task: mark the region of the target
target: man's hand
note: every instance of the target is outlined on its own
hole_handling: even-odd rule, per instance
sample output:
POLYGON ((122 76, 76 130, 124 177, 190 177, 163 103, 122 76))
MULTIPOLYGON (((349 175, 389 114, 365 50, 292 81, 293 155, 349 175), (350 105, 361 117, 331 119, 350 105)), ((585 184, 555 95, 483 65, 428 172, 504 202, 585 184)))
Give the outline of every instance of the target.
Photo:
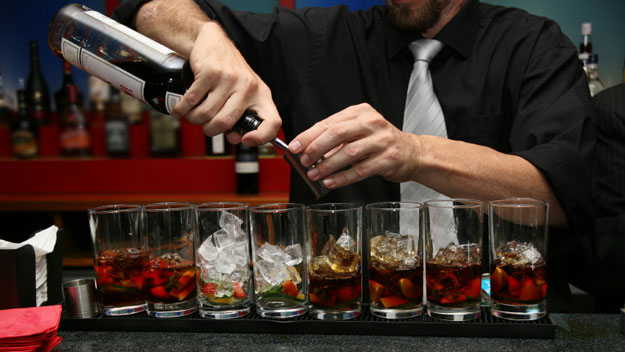
POLYGON ((301 153, 300 159, 303 165, 309 167, 323 156, 327 157, 308 172, 308 177, 313 180, 323 179, 323 183, 326 187, 331 189, 345 186, 375 175, 379 175, 390 181, 401 182, 412 180, 416 171, 419 167, 419 154, 420 144, 418 136, 400 131, 368 104, 362 104, 349 107, 317 123, 312 127, 299 135, 290 143, 289 148, 294 153, 301 153), (348 166, 353 166, 347 170, 336 172, 348 166))
MULTIPOLYGON (((264 120, 257 131, 247 133, 243 139, 247 144, 261 145, 273 139, 277 134, 281 124, 281 120, 272 99, 270 90, 249 66, 243 57, 218 24, 214 22, 208 22, 203 25, 198 34, 190 56, 191 68, 195 76, 195 80, 178 104, 173 108, 173 115, 179 118, 186 117, 192 124, 202 124, 204 133, 211 136, 227 131, 234 126, 246 109, 253 110, 264 120)), ((241 140, 236 133, 231 133, 228 138, 232 143, 237 143, 241 140)))

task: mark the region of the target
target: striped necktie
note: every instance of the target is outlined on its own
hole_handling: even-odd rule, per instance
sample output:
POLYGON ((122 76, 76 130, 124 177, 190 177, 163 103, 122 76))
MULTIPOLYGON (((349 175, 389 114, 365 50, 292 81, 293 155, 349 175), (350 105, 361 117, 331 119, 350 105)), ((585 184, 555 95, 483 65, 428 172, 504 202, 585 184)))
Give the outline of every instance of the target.
MULTIPOLYGON (((412 53, 415 60, 408 87, 402 131, 420 135, 434 135, 447 138, 447 132, 443 113, 438 100, 434 92, 429 67, 430 62, 440 51, 444 45, 439 41, 431 39, 420 39, 409 44, 409 49, 412 53)), ((414 181, 400 183, 401 201, 411 201, 424 202, 428 200, 440 198, 447 198, 432 189, 414 181)))

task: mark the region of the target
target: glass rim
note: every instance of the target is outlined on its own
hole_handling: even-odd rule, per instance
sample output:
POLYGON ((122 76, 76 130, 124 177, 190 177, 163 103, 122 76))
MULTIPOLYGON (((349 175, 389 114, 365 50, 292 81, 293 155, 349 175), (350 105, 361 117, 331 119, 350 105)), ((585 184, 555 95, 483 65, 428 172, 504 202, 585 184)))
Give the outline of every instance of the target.
POLYGON ((358 205, 355 203, 351 203, 347 202, 343 203, 337 203, 325 203, 311 204, 305 207, 307 212, 318 212, 323 213, 346 212, 350 211, 361 210, 362 206, 358 205), (338 208, 327 208, 330 207, 334 207, 338 205, 338 208))
POLYGON ((302 211, 305 207, 305 205, 300 203, 291 203, 285 202, 287 203, 276 203, 260 204, 249 208, 250 211, 256 213, 269 213, 282 212, 301 209, 302 211))
POLYGON ((142 209, 147 212, 161 212, 176 211, 180 211, 193 209, 197 206, 195 204, 187 202, 160 202, 158 203, 154 203, 148 204, 143 206, 142 209))
POLYGON ((464 198, 453 198, 449 199, 434 199, 426 201, 424 204, 425 207, 434 208, 438 208, 442 209, 444 208, 465 209, 469 209, 473 208, 482 207, 484 202, 476 199, 464 198), (462 204, 454 204, 454 202, 458 202, 462 204))
POLYGON ((110 205, 105 205, 92 208, 88 209, 88 214, 109 214, 124 213, 128 213, 141 210, 142 206, 135 204, 112 204, 110 205))
POLYGON ((205 202, 207 203, 202 203, 196 206, 197 212, 206 212, 226 210, 245 210, 249 208, 249 206, 247 203, 239 202, 205 202))
POLYGON ((382 202, 377 202, 368 204, 364 207, 368 210, 373 210, 377 211, 388 210, 400 211, 409 210, 413 210, 423 208, 424 204, 420 202, 406 201, 384 201, 382 202), (389 205, 399 205, 399 207, 392 207, 389 205), (408 205, 410 207, 404 207, 404 205, 408 205))
POLYGON ((545 200, 536 198, 526 197, 514 197, 510 198, 506 198, 489 201, 489 207, 506 208, 518 208, 541 207, 548 207, 549 203, 545 200))

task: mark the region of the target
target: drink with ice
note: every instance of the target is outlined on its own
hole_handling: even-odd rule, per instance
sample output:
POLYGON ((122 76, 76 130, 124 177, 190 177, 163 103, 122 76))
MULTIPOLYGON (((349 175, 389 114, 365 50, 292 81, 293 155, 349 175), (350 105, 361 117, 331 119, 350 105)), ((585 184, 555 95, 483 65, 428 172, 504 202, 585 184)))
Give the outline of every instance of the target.
POLYGON ((426 263, 426 273, 427 295, 428 302, 443 307, 463 308, 472 307, 481 302, 481 252, 478 244, 469 244, 461 245, 451 244, 445 248, 440 249, 437 255, 426 263))
POLYGON ((481 313, 482 242, 483 224, 482 201, 467 199, 439 199, 425 202, 426 212, 424 228, 426 233, 425 259, 427 306, 428 315, 442 320, 465 321, 478 318, 481 313))
POLYGON ((247 230, 247 204, 239 203, 206 203, 198 206, 199 237, 196 243, 196 262, 198 286, 198 301, 200 316, 220 319, 236 318, 248 314, 250 310, 250 267, 249 242, 247 230))
POLYGON ((491 314, 497 317, 514 320, 534 320, 539 319, 547 315, 547 304, 546 299, 548 287, 547 280, 547 251, 549 219, 549 204, 543 200, 528 198, 512 198, 490 201, 489 206, 491 300, 491 314))
POLYGON ((310 270, 309 297, 312 309, 321 309, 337 311, 352 311, 360 308, 361 290, 360 255, 356 249, 356 241, 345 231, 336 242, 332 234, 322 250, 320 256, 314 256, 310 270))
POLYGON ((308 262, 308 289, 311 315, 319 319, 340 320, 355 318, 360 314, 362 285, 360 240, 361 236, 361 208, 353 204, 344 204, 330 203, 309 206, 306 211, 307 215, 307 234, 306 245, 310 258, 308 262))
MULTIPOLYGON (((417 254, 418 247, 413 236, 397 234, 387 231, 385 235, 379 235, 370 239, 369 274, 369 289, 372 311, 376 316, 378 311, 384 311, 389 309, 411 311, 415 310, 415 314, 407 314, 412 317, 421 310, 423 298, 423 269, 421 256, 417 254)), ((399 315, 401 312, 392 312, 399 315)), ((383 315, 388 318, 391 316, 383 315)))
POLYGON ((298 316, 306 313, 308 304, 308 295, 306 289, 306 273, 304 245, 304 206, 300 204, 288 203, 261 205, 251 208, 251 230, 256 306, 257 312, 263 317, 283 319, 298 316))
POLYGON ((530 243, 519 243, 512 241, 500 246, 497 250, 497 258, 491 263, 491 291, 492 297, 500 303, 514 305, 523 305, 540 303, 546 299, 547 286, 546 271, 546 263, 536 248, 530 243))

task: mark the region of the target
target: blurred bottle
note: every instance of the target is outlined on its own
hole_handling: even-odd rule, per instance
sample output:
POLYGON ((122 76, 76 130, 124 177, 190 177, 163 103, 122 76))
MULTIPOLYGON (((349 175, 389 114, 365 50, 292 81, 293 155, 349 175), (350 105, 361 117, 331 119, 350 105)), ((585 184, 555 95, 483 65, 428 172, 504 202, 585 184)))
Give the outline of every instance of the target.
POLYGON ((9 124, 12 119, 13 113, 13 101, 11 98, 6 92, 4 88, 3 79, 1 71, 0 72, 0 125, 5 125, 9 124))
POLYGON ((625 61, 624 59, 623 70, 623 82, 625 82, 625 61))
POLYGON ((30 159, 38 157, 38 126, 37 121, 34 120, 27 110, 26 97, 24 83, 24 79, 20 77, 18 85, 17 97, 18 101, 18 111, 10 126, 10 136, 12 153, 15 158, 22 159, 30 159))
POLYGON ((128 157, 130 152, 129 133, 129 126, 127 117, 121 112, 121 95, 119 90, 110 87, 111 91, 110 96, 110 100, 106 110, 106 120, 105 124, 107 153, 109 157, 128 157))
POLYGON ((67 85, 68 104, 62 112, 60 116, 60 121, 59 144, 61 154, 65 156, 89 156, 91 153, 91 138, 86 118, 82 109, 78 104, 78 97, 75 85, 67 85))
POLYGON ((121 110, 128 120, 129 124, 137 124, 143 122, 143 105, 144 105, 141 101, 134 98, 129 95, 124 93, 125 94, 121 94, 121 110))
MULTIPOLYGON (((63 76, 62 84, 60 88, 54 93, 54 97, 57 111, 60 114, 65 108, 68 104, 67 86, 74 85, 73 77, 72 72, 72 68, 71 64, 64 60, 62 60, 63 76)), ((82 107, 83 102, 83 98, 82 93, 78 90, 78 99, 77 104, 82 107)))
POLYGON ((236 178, 236 188, 238 194, 257 194, 259 191, 259 170, 258 151, 256 147, 248 147, 241 143, 236 146, 235 168, 236 178))
POLYGON ((229 149, 229 144, 226 139, 223 133, 212 137, 206 136, 206 154, 210 156, 218 156, 230 154, 229 149))
POLYGON ((48 87, 42 73, 39 60, 38 45, 35 41, 29 41, 30 51, 30 72, 26 84, 25 92, 27 108, 32 117, 41 124, 48 124, 51 122, 50 117, 50 100, 48 87))
POLYGON ((599 78, 598 73, 598 54, 591 54, 588 61, 587 68, 587 75, 590 93, 592 97, 593 96, 601 91, 605 88, 599 78))
POLYGON ((178 120, 169 115, 163 114, 156 111, 150 111, 150 153, 152 157, 176 157, 180 155, 180 124, 178 120))
POLYGON ((581 31, 582 39, 579 49, 579 53, 578 55, 579 59, 582 63, 585 70, 586 69, 590 54, 592 54, 592 45, 591 38, 592 28, 592 24, 588 22, 584 22, 586 23, 582 23, 581 31))
POLYGON ((89 103, 89 107, 90 111, 94 113, 94 118, 102 120, 105 114, 106 108, 110 100, 110 86, 106 82, 99 78, 94 76, 88 76, 89 103))

